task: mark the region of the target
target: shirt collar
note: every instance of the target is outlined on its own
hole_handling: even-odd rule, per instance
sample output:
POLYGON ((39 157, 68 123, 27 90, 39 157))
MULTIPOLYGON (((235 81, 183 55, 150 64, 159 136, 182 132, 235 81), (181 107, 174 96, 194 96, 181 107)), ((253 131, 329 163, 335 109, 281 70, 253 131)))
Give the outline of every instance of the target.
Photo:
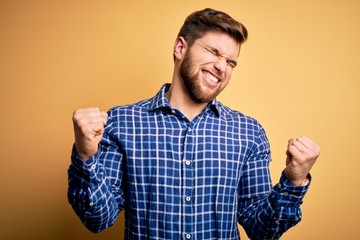
MULTIPOLYGON (((172 108, 169 102, 166 97, 166 93, 169 89, 171 84, 167 83, 161 87, 161 88, 159 92, 151 99, 149 107, 149 111, 154 111, 158 109, 167 109, 171 110, 172 108)), ((218 116, 220 116, 221 112, 221 104, 215 99, 208 104, 204 111, 212 111, 218 116)))

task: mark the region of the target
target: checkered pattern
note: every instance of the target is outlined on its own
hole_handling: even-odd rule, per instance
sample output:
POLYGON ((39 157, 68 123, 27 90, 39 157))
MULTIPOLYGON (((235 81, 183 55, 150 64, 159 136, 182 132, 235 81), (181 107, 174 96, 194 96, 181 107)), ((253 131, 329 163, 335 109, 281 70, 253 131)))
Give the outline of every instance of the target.
POLYGON ((179 111, 171 107, 164 94, 170 86, 166 84, 155 97, 134 104, 114 108, 109 111, 109 118, 102 141, 96 154, 84 163, 77 157, 73 149, 72 163, 69 169, 69 185, 68 198, 75 211, 83 222, 91 231, 98 232, 113 224, 121 210, 125 209, 126 224, 125 229, 125 239, 239 239, 238 222, 244 227, 248 235, 253 239, 277 239, 290 227, 296 224, 301 218, 300 205, 308 187, 293 187, 283 174, 279 183, 272 187, 269 171, 270 153, 269 143, 263 129, 256 120, 228 108, 215 100, 210 103, 205 110, 191 122, 179 111))

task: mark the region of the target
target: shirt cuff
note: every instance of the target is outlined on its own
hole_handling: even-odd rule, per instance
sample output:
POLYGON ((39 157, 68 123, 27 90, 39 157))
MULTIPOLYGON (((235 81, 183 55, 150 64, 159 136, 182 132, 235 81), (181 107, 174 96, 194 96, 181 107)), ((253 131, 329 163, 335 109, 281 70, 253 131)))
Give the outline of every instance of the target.
POLYGON ((312 178, 310 174, 308 174, 307 178, 309 179, 309 183, 307 185, 303 186, 294 186, 291 182, 286 176, 284 172, 283 172, 280 178, 280 180, 276 187, 281 198, 284 200, 286 199, 286 202, 301 203, 302 203, 302 200, 307 192, 311 182, 311 178, 312 178))
POLYGON ((92 157, 91 156, 88 160, 84 161, 78 156, 76 152, 75 145, 74 145, 72 150, 71 161, 72 164, 75 168, 84 172, 90 173, 90 176, 92 171, 93 174, 96 173, 98 162, 99 149, 92 157))

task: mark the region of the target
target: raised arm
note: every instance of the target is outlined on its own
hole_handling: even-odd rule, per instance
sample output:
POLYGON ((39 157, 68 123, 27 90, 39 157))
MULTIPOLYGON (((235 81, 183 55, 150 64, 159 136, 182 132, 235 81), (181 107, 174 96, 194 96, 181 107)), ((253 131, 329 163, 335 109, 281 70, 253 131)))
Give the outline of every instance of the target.
POLYGON ((239 222, 244 228, 246 232, 251 239, 279 239, 285 231, 297 224, 301 220, 302 216, 300 206, 308 189, 311 178, 309 172, 319 154, 319 146, 311 140, 305 137, 299 137, 296 141, 290 139, 287 150, 287 154, 286 167, 282 174, 279 182, 271 188, 270 174, 268 170, 268 166, 270 159, 270 149, 264 131, 260 136, 259 141, 254 153, 250 158, 244 169, 244 173, 240 188, 249 190, 241 192, 239 199, 239 222))
POLYGON ((124 196, 122 186, 122 155, 119 150, 118 144, 114 139, 109 132, 112 124, 110 118, 107 122, 107 114, 96 108, 77 109, 73 114, 73 118, 75 137, 75 142, 72 153, 71 160, 71 164, 68 171, 69 182, 68 191, 68 200, 76 213, 87 228, 93 232, 99 232, 112 225, 115 221, 119 213, 124 207, 124 196), (103 127, 107 123, 106 128, 103 127))

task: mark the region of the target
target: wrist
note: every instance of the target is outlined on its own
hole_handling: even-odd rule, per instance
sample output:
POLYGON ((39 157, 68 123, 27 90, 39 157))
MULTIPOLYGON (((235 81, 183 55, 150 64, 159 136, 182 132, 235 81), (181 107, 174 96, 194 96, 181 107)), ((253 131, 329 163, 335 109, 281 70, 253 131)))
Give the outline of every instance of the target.
POLYGON ((285 169, 284 173, 285 173, 286 178, 290 181, 293 186, 305 186, 309 184, 310 180, 309 174, 308 174, 298 177, 295 178, 291 172, 289 173, 287 170, 289 169, 285 169))
POLYGON ((77 145, 75 142, 75 154, 84 162, 85 162, 97 152, 97 148, 95 151, 95 149, 91 151, 90 150, 86 151, 82 150, 81 148, 77 147, 77 145))

